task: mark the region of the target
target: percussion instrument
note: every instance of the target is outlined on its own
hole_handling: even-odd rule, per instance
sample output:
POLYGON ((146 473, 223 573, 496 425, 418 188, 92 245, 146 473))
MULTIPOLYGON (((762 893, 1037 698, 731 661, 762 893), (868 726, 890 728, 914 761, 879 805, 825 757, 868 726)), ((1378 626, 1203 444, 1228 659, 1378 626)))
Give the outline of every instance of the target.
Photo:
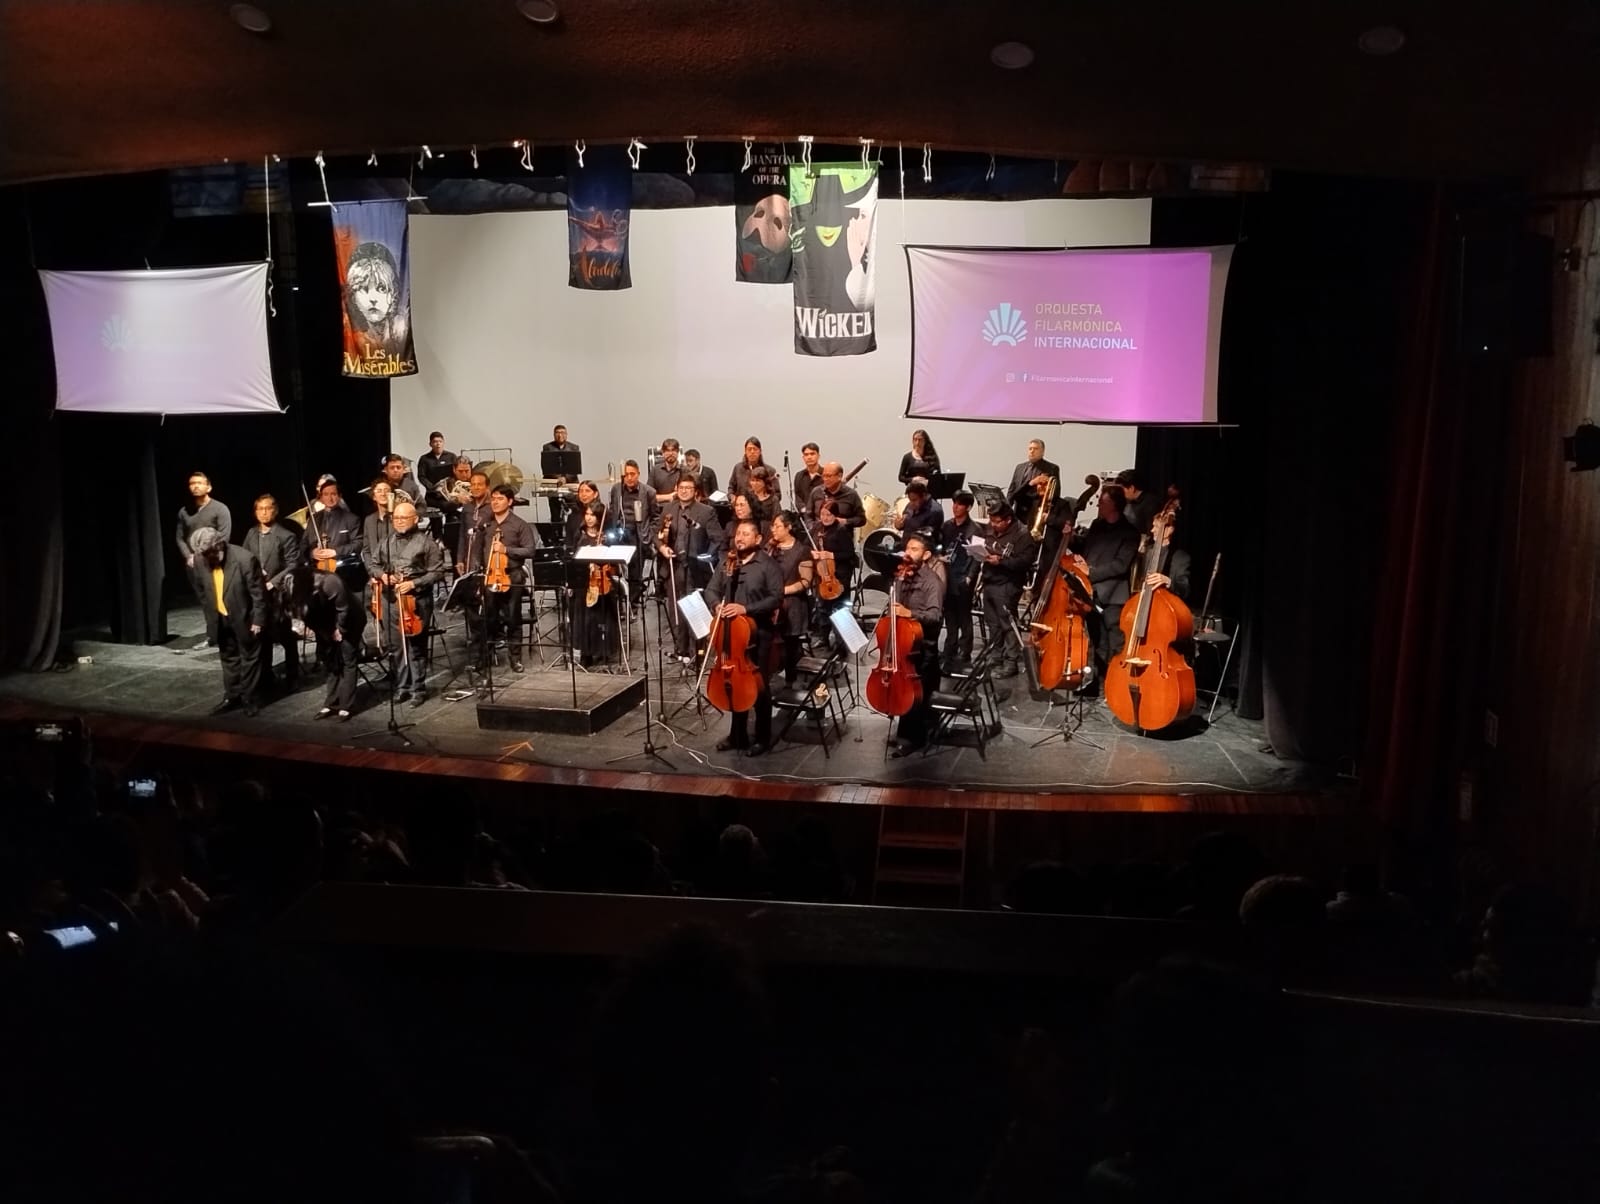
POLYGON ((871 532, 863 542, 862 555, 864 562, 874 571, 888 576, 894 574, 902 565, 900 534, 892 529, 885 528, 871 532))
POLYGON ((890 512, 890 507, 883 499, 874 494, 869 493, 861 495, 862 510, 866 521, 860 530, 864 536, 882 527, 890 512))

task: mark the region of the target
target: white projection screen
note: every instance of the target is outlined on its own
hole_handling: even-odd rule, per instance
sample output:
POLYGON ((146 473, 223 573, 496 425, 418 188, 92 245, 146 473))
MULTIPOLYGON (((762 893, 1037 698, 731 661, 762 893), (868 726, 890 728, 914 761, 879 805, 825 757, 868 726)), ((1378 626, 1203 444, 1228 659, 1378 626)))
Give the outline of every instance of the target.
POLYGON ((1222 313, 1232 248, 1045 250, 907 246, 911 282, 913 321, 912 377, 907 416, 999 422, 1060 422, 1182 425, 1214 423, 1217 418, 1217 372, 1222 313))
POLYGON ((267 263, 140 271, 40 271, 48 308, 57 377, 58 410, 129 414, 191 415, 280 412, 272 380, 266 325, 267 263))

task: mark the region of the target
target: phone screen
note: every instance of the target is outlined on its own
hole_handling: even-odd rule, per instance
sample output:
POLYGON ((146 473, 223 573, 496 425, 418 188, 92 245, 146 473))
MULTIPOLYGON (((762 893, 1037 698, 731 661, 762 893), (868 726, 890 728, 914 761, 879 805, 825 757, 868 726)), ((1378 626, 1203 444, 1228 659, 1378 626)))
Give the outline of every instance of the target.
POLYGON ((130 779, 127 784, 128 792, 131 798, 150 798, 155 795, 157 784, 156 780, 152 778, 141 778, 139 779, 130 779))

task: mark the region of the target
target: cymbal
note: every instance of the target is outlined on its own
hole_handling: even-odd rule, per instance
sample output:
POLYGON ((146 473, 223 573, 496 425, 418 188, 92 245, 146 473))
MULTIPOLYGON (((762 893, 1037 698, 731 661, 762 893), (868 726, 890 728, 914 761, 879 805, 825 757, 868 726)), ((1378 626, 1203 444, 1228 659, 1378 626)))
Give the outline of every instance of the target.
POLYGON ((484 473, 491 489, 504 485, 509 485, 515 490, 520 490, 525 483, 524 473, 519 467, 509 461, 485 461, 474 466, 474 473, 484 473))

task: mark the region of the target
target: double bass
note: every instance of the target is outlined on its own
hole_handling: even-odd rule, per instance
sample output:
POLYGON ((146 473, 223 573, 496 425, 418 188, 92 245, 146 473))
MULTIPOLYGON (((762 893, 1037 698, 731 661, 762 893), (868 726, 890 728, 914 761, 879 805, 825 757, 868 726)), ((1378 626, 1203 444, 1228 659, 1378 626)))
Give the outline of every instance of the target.
POLYGON ((892 717, 905 716, 922 701, 922 683, 909 655, 924 635, 920 622, 897 615, 898 589, 916 570, 916 565, 908 560, 897 569, 890 587, 888 606, 879 620, 874 633, 879 652, 878 663, 867 679, 866 688, 868 702, 874 711, 892 717))
MULTIPOLYGON (((756 620, 747 614, 724 618, 719 616, 714 620, 701 670, 705 696, 717 710, 731 714, 750 710, 755 704, 761 689, 761 677, 748 652, 756 631, 756 620)), ((738 550, 730 550, 724 568, 728 581, 723 597, 724 603, 731 601, 735 593, 740 567, 738 550)))
MULTIPOLYGON (((1064 522, 1056 571, 1048 574, 1041 589, 1038 615, 1030 624, 1032 642, 1037 654, 1037 678, 1040 689, 1053 690, 1064 681, 1074 689, 1083 684, 1092 670, 1092 647, 1085 618, 1094 608, 1093 590, 1086 565, 1070 548, 1072 518, 1064 522)), ((1079 510, 1100 486, 1100 478, 1091 474, 1084 479, 1087 486, 1073 509, 1079 510)))
POLYGON ((1159 573, 1166 534, 1179 505, 1177 488, 1169 488, 1167 503, 1153 521, 1149 547, 1145 553, 1143 583, 1137 597, 1123 607, 1121 617, 1124 645, 1122 652, 1111 660, 1106 673, 1105 694, 1112 713, 1125 724, 1146 731, 1161 730, 1190 716, 1195 706, 1195 676, 1178 645, 1193 636, 1193 616, 1187 605, 1166 587, 1151 585, 1152 576, 1159 573))

